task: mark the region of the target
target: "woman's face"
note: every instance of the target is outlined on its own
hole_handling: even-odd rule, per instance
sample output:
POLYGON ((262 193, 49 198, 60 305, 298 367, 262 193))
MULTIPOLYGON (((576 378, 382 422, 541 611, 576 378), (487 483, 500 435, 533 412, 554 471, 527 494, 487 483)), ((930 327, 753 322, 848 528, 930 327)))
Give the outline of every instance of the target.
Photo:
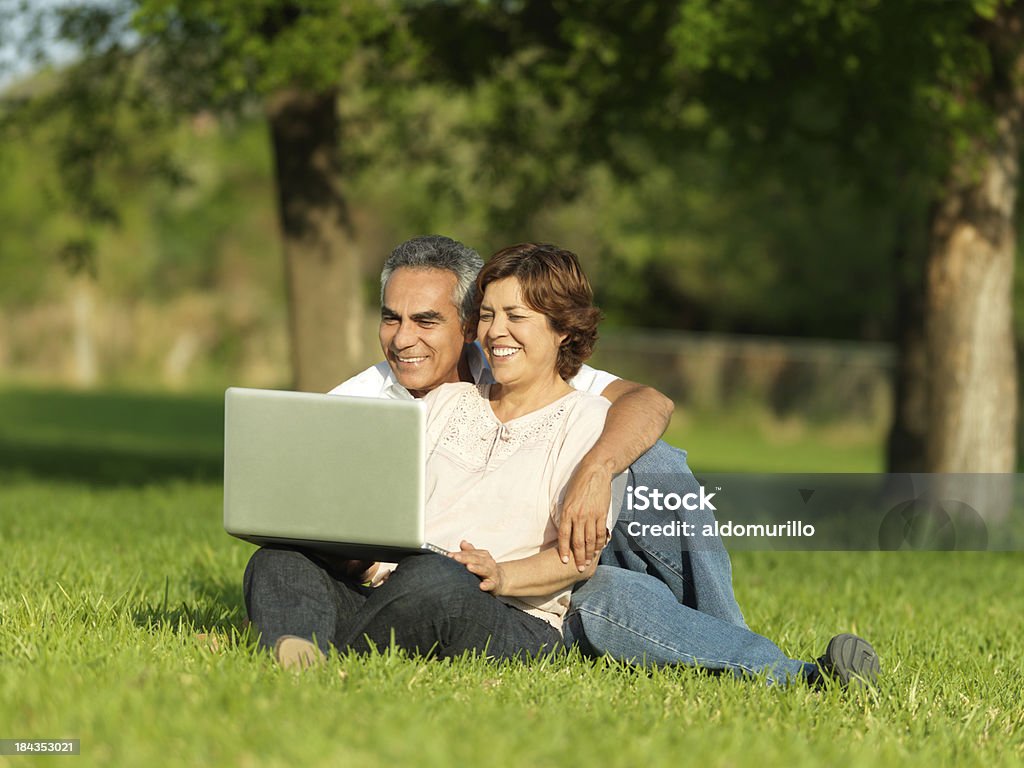
POLYGON ((557 375, 556 368, 559 346, 566 336, 552 330, 546 316, 530 308, 523 300, 519 281, 514 276, 493 282, 486 287, 481 305, 478 327, 478 339, 490 363, 495 380, 504 385, 530 383, 557 375))

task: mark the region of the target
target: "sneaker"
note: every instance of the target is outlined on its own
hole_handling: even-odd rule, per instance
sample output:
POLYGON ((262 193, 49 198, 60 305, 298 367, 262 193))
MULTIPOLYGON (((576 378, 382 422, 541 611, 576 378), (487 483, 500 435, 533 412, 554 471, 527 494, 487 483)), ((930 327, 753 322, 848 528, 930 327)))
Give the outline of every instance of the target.
POLYGON ((827 678, 839 682, 842 687, 852 686, 862 688, 875 686, 880 670, 879 657, 871 644, 856 635, 846 633, 837 635, 830 640, 823 656, 815 660, 819 670, 819 676, 811 682, 821 684, 827 678))
POLYGON ((327 659, 322 651, 312 642, 308 639, 292 635, 284 635, 277 640, 274 647, 274 656, 277 662, 285 669, 300 671, 323 664, 327 659))

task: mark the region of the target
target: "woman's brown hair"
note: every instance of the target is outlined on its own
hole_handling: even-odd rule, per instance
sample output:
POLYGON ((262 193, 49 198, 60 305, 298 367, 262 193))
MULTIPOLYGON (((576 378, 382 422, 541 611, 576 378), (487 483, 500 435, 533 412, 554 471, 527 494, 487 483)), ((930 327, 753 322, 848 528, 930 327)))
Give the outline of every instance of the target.
POLYGON ((494 254, 477 276, 477 318, 484 291, 490 283, 513 276, 519 281, 524 301, 530 308, 546 316, 554 332, 567 335, 559 350, 557 360, 558 372, 562 379, 569 380, 577 374, 582 364, 590 357, 598 337, 596 329, 602 313, 593 305, 593 292, 575 254, 550 244, 525 243, 507 247, 494 254))

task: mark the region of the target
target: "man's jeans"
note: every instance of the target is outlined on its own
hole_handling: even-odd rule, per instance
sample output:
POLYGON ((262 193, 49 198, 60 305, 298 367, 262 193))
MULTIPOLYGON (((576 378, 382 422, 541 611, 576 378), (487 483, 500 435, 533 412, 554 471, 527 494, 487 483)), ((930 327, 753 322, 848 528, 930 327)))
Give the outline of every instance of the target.
POLYGON ((361 652, 394 645, 413 653, 441 658, 456 657, 466 652, 480 652, 497 659, 526 658, 563 648, 559 632, 542 620, 506 604, 478 588, 481 580, 456 561, 434 554, 407 556, 384 584, 370 590, 301 551, 285 548, 263 548, 254 553, 244 573, 244 595, 249 617, 260 634, 260 645, 272 648, 281 635, 294 635, 314 640, 325 654, 330 647, 361 652))
MULTIPOLYGON (((660 664, 678 663, 740 674, 765 673, 770 680, 783 682, 789 677, 800 677, 814 669, 813 665, 787 658, 772 642, 748 630, 733 593, 731 563, 720 538, 650 537, 629 535, 627 525, 640 516, 624 502, 621 515, 594 577, 574 590, 564 629, 566 644, 578 643, 583 651, 597 655, 608 654, 624 662, 660 664)), ((630 467, 627 485, 636 488, 646 485, 666 493, 699 493, 699 484, 686 464, 686 453, 660 441, 630 467)), ((711 510, 643 512, 642 523, 666 523, 673 519, 693 523, 698 531, 715 520, 711 510)))

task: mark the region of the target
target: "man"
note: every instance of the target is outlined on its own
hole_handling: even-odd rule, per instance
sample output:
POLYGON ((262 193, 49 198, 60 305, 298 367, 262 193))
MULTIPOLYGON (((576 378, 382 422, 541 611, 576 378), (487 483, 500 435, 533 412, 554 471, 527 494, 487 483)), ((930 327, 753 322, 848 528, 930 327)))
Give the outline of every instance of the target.
MULTIPOLYGON (((636 514, 625 509, 594 577, 575 592, 565 627, 566 643, 576 642, 593 653, 610 653, 625 660, 691 664, 742 674, 762 672, 772 679, 815 678, 819 667, 787 658, 771 642, 748 631, 733 594, 728 554, 718 539, 706 539, 691 552, 682 538, 673 547, 627 534, 626 525, 636 514)), ((396 247, 382 269, 380 341, 385 360, 332 389, 331 394, 402 399, 420 397, 441 384, 454 381, 490 382, 490 374, 469 323, 474 307, 473 285, 483 262, 473 250, 447 237, 416 237, 396 247)), ((570 383, 575 388, 603 396, 611 402, 603 433, 576 470, 564 496, 558 547, 564 563, 571 556, 582 572, 607 543, 604 522, 610 500, 612 476, 628 469, 633 485, 657 485, 663 492, 690 493, 700 488, 685 462, 685 453, 658 440, 672 414, 672 401, 652 389, 585 366, 570 383)), ((862 662, 857 667, 829 658, 819 665, 833 670, 844 683, 852 675, 867 676, 862 662)), ((836 658, 842 662, 842 652, 862 651, 859 638, 840 636, 834 640, 836 658)), ((686 514, 700 528, 714 519, 708 510, 686 514)))

